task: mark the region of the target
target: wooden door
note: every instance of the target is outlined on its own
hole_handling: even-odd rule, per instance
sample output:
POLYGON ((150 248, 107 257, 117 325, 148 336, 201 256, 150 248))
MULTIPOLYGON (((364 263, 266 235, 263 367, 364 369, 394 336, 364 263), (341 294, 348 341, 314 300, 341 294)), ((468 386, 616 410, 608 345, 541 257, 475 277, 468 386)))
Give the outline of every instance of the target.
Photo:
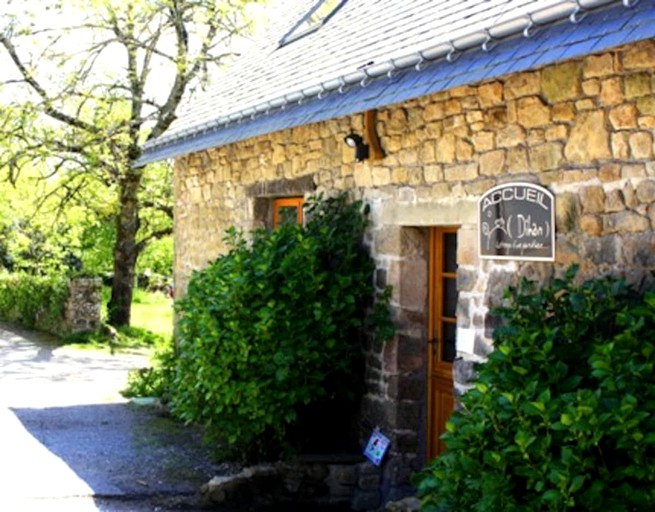
POLYGON ((457 227, 440 227, 431 229, 430 238, 430 272, 429 297, 430 307, 428 349, 428 445, 427 450, 428 458, 434 458, 444 450, 444 443, 439 439, 454 408, 452 366, 456 353, 456 334, 457 320, 456 313, 458 300, 457 281, 457 227))

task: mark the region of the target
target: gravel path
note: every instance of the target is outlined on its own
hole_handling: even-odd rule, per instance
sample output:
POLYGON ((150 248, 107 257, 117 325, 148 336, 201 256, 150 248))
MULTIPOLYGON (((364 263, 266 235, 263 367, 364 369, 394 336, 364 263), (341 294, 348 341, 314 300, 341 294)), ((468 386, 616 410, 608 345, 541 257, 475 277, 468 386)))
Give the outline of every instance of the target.
POLYGON ((118 392, 124 387, 128 369, 146 366, 148 361, 145 355, 119 355, 57 347, 49 338, 0 324, 0 511, 135 511, 197 510, 198 487, 217 474, 228 472, 230 467, 213 464, 202 446, 199 431, 182 426, 163 416, 156 407, 138 405, 125 401, 118 392))

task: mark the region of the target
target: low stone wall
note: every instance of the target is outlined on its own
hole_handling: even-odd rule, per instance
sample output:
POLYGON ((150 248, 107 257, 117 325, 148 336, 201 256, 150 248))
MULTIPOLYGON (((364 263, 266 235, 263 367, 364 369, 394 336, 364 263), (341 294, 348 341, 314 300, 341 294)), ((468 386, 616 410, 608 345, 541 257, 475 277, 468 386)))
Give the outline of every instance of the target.
POLYGON ((312 510, 312 507, 318 507, 322 510, 347 511, 365 511, 380 510, 383 504, 380 489, 382 475, 380 469, 358 456, 317 456, 303 458, 290 462, 282 462, 275 464, 250 467, 235 475, 214 478, 201 489, 205 503, 212 506, 220 506, 222 510, 256 509, 260 507, 280 506, 299 507, 298 510, 312 510))
POLYGON ((69 283, 69 295, 65 305, 63 330, 66 334, 70 333, 91 332, 100 328, 101 322, 101 289, 102 283, 100 278, 78 278, 72 279, 69 283))

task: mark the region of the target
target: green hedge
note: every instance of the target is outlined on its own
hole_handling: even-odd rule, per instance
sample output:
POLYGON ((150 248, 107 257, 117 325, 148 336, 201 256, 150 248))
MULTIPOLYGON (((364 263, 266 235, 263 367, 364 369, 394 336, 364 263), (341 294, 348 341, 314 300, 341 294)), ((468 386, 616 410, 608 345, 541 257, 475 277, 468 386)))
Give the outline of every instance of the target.
POLYGON ((64 313, 65 305, 68 295, 68 279, 60 277, 46 276, 37 276, 25 274, 0 274, 0 319, 30 329, 35 329, 58 334, 64 322, 64 313))
POLYGON ((447 449, 416 480, 424 512, 459 511, 497 512, 578 511, 636 511, 655 510, 655 293, 638 293, 621 280, 606 278, 575 284, 575 268, 539 292, 527 282, 507 295, 510 305, 498 311, 503 323, 494 333, 495 348, 487 363, 480 365, 476 385, 461 398, 461 407, 452 417, 443 436, 447 449))

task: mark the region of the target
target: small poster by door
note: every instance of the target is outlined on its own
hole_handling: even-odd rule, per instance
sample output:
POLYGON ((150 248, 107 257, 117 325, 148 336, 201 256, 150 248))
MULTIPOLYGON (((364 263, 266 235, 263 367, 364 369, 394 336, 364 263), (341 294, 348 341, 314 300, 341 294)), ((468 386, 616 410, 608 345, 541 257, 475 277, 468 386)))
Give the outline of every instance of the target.
POLYGON ((390 440, 379 431, 376 429, 372 434, 365 449, 364 454, 374 465, 379 466, 390 444, 390 440))

